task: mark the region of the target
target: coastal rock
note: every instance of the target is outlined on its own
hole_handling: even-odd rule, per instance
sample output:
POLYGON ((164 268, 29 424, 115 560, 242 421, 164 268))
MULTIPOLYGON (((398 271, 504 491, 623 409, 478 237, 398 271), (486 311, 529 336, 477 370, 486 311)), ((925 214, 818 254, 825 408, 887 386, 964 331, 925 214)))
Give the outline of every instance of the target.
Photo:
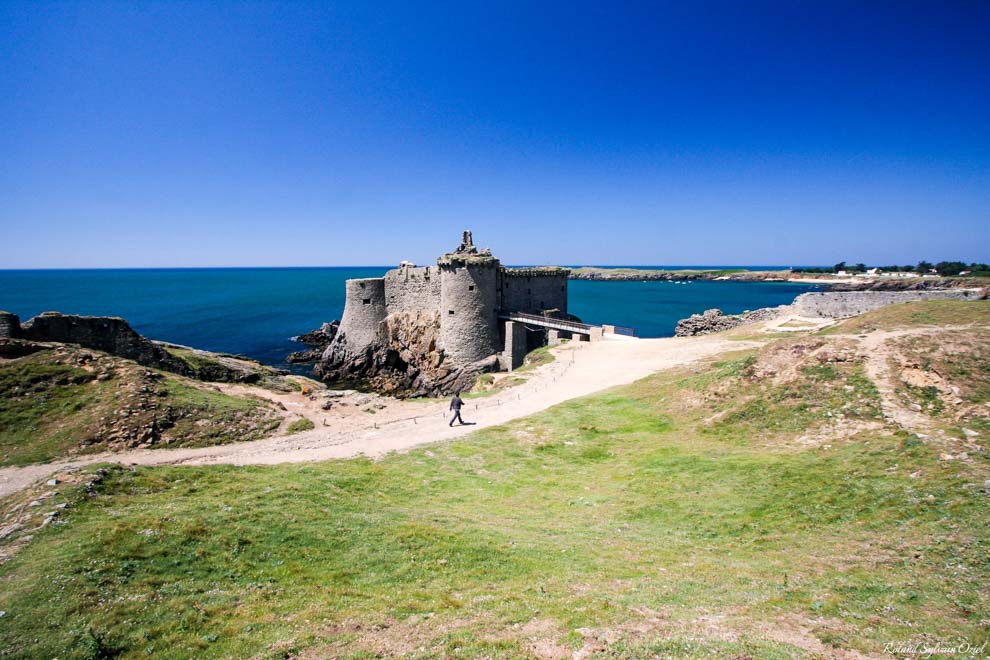
POLYGON ((323 349, 317 348, 304 351, 291 352, 286 358, 286 362, 290 364, 302 364, 313 363, 319 360, 323 353, 323 349))
POLYGON ((711 334, 734 328, 741 325, 773 319, 780 313, 779 308, 762 308, 757 310, 736 315, 725 315, 720 309, 710 309, 701 314, 695 314, 688 318, 680 320, 677 324, 675 331, 675 336, 694 336, 711 334))
POLYGON ((337 335, 340 324, 340 320, 335 320, 329 323, 325 323, 319 328, 298 336, 294 340, 312 347, 307 350, 290 353, 286 358, 286 362, 293 364, 313 363, 319 361, 325 350, 337 335))
POLYGON ((314 346, 326 347, 334 338, 339 330, 340 320, 334 320, 328 323, 323 323, 321 327, 298 336, 294 339, 301 343, 314 346))

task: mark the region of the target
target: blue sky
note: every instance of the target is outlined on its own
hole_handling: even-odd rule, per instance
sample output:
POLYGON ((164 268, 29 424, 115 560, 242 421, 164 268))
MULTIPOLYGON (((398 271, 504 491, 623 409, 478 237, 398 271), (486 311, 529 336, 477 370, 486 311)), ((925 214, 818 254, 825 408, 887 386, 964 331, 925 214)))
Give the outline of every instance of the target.
POLYGON ((442 3, 64 2, 0 2, 0 267, 234 266, 391 264, 406 258, 426 264, 468 228, 507 263, 630 264, 752 264, 911 263, 923 259, 990 260, 990 2, 844 2, 442 3))

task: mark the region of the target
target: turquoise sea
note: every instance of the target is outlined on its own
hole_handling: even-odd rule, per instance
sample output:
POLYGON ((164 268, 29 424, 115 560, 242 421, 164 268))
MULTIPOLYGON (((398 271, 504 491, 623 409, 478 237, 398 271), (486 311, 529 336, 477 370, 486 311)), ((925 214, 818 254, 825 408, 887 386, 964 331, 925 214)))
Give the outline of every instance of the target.
MULTIPOLYGON (((285 355, 302 347, 291 338, 341 316, 344 302, 344 279, 382 276, 387 267, 349 268, 122 269, 118 270, 0 270, 0 309, 18 314, 23 321, 44 311, 123 317, 147 337, 219 352, 242 354, 272 365, 284 366, 285 355)), ((590 323, 611 323, 635 328, 639 337, 671 336, 678 319, 716 306, 729 313, 788 303, 797 295, 816 287, 789 283, 737 282, 611 282, 573 281, 569 283, 570 311, 590 323)))

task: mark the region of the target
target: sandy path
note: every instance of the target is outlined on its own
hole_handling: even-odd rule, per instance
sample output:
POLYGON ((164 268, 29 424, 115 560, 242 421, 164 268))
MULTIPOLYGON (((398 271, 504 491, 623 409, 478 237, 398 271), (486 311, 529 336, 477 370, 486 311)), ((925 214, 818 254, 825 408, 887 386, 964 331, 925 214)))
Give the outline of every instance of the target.
POLYGON ((890 365, 891 348, 886 344, 891 340, 904 337, 935 334, 970 329, 975 326, 944 326, 936 328, 926 327, 887 331, 873 331, 860 340, 860 346, 867 358, 864 366, 867 376, 875 383, 881 398, 881 406, 885 418, 893 421, 908 432, 923 433, 929 432, 933 424, 932 418, 922 412, 910 409, 901 403, 896 394, 899 378, 890 365))
POLYGON ((64 462, 0 469, 0 496, 6 496, 54 473, 75 467, 101 462, 144 465, 177 464, 209 464, 264 465, 366 456, 375 457, 423 444, 459 438, 472 432, 532 414, 571 399, 637 380, 657 371, 687 364, 724 352, 757 346, 758 342, 734 341, 718 335, 694 337, 650 339, 611 338, 595 343, 568 343, 554 349, 557 360, 526 374, 527 382, 488 397, 466 401, 463 417, 473 424, 449 428, 447 420, 447 402, 392 401, 380 414, 351 415, 337 419, 327 413, 329 427, 322 427, 322 418, 316 429, 291 436, 202 448, 182 449, 149 449, 89 455, 64 462))

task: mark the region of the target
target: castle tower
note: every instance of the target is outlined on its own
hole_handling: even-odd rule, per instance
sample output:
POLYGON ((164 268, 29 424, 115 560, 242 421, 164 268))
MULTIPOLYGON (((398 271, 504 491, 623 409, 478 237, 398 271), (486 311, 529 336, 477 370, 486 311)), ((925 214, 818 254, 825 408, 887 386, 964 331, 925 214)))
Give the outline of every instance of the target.
POLYGON ((471 243, 470 232, 465 232, 463 242, 457 251, 443 255, 438 260, 440 276, 440 340, 445 353, 455 364, 466 364, 486 358, 496 353, 498 349, 497 304, 497 280, 500 264, 487 250, 479 252, 471 243))
POLYGON ((346 280, 346 289, 345 306, 337 337, 342 337, 346 354, 353 356, 363 351, 374 342, 379 324, 387 316, 384 278, 368 278, 346 280))

